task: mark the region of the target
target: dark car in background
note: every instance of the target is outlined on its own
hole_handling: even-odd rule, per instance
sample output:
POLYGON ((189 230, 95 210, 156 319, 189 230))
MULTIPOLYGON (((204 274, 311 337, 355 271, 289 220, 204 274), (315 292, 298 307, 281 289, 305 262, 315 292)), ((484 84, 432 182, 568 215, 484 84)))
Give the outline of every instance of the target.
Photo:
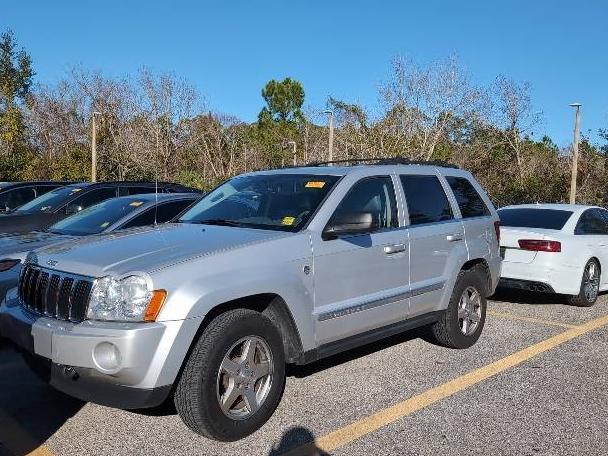
POLYGON ((108 182, 71 184, 51 191, 8 213, 0 214, 0 233, 26 233, 37 230, 41 230, 66 217, 108 199, 123 196, 138 194, 155 193, 158 188, 158 193, 173 193, 196 192, 198 191, 178 184, 162 182, 142 182, 108 182))
POLYGON ((36 181, 30 181, 28 182, 0 182, 0 213, 9 212, 39 197, 52 190, 73 183, 70 182, 36 181))
POLYGON ((23 260, 31 250, 53 244, 58 244, 85 236, 112 232, 123 229, 132 228, 170 221, 203 196, 196 193, 188 193, 164 194, 146 194, 115 198, 107 200, 68 217, 43 230, 25 234, 9 235, 0 235, 0 299, 4 298, 6 291, 17 284, 23 260))

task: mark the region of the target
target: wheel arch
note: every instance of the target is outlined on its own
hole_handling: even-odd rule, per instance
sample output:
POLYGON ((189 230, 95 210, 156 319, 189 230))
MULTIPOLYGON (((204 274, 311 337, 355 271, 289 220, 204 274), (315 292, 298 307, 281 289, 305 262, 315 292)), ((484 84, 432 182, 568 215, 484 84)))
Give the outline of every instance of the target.
POLYGON ((492 286, 492 278, 489 265, 487 261, 483 258, 475 258, 467 261, 462 265, 461 270, 472 271, 477 270, 481 273, 485 275, 486 279, 486 288, 485 293, 486 297, 491 294, 492 286))
POLYGON ((269 318, 278 328, 283 340, 286 362, 292 362, 302 354, 303 350, 301 337, 292 314, 287 305, 285 300, 279 295, 275 293, 260 293, 230 300, 219 304, 210 309, 206 314, 192 342, 192 346, 201 334, 213 319, 219 315, 228 311, 241 308, 252 310, 261 313, 269 318))

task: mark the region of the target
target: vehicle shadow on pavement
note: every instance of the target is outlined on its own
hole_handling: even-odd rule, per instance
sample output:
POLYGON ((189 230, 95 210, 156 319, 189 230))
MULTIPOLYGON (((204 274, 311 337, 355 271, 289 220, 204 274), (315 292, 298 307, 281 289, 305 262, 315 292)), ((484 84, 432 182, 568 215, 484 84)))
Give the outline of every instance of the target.
POLYGON ((544 305, 565 304, 567 303, 566 298, 562 295, 551 293, 529 292, 531 291, 502 288, 498 288, 493 296, 489 297, 492 301, 507 302, 517 304, 533 304, 544 305))
POLYGON ((27 455, 35 451, 67 421, 72 417, 83 407, 85 403, 57 391, 42 381, 29 369, 19 353, 4 341, 0 340, 0 455, 4 451, 15 456, 27 455))
POLYGON ((353 349, 331 356, 310 364, 300 366, 296 365, 288 365, 286 371, 286 375, 298 378, 303 378, 333 367, 340 365, 385 349, 406 342, 419 338, 424 338, 424 333, 423 329, 415 329, 402 333, 353 349))
POLYGON ((277 456, 289 453, 290 456, 330 456, 330 454, 318 448, 314 443, 314 434, 307 428, 300 426, 296 426, 286 430, 277 446, 272 448, 268 454, 268 456, 277 456), (296 448, 298 449, 292 452, 296 448))

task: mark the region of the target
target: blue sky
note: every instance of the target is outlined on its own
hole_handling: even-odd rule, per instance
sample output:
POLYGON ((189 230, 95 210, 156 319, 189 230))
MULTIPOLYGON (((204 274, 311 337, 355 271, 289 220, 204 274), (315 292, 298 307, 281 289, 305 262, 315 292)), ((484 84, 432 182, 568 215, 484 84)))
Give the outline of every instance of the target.
POLYGON ((307 104, 323 108, 328 95, 373 106, 377 103, 377 86, 388 77, 390 60, 398 54, 425 63, 455 54, 467 69, 475 83, 487 85, 500 73, 531 84, 534 107, 544 113, 544 121, 536 130, 535 137, 547 133, 561 146, 571 142, 573 114, 567 103, 578 101, 583 103, 582 131, 596 141, 598 128, 608 128, 608 2, 601 0, 580 0, 576 2, 560 0, 458 1, 365 1, 351 0, 263 1, 127 1, 107 0, 51 1, 31 0, 27 2, 5 2, 0 11, 0 29, 12 28, 19 42, 33 55, 37 82, 52 83, 61 78, 74 66, 101 70, 108 75, 126 76, 145 66, 160 72, 172 72, 195 85, 212 110, 233 114, 244 120, 254 120, 262 106, 260 90, 270 78, 294 77, 304 84, 307 104))

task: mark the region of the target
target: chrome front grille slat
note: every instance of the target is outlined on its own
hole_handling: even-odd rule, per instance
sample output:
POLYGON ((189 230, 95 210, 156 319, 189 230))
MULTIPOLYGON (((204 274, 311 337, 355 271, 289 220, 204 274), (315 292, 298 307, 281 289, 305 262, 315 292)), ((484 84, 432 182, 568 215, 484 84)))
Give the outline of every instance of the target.
POLYGON ((31 312, 65 321, 80 322, 85 319, 91 290, 94 280, 86 277, 41 268, 35 265, 26 264, 20 278, 18 292, 23 306, 31 312))

